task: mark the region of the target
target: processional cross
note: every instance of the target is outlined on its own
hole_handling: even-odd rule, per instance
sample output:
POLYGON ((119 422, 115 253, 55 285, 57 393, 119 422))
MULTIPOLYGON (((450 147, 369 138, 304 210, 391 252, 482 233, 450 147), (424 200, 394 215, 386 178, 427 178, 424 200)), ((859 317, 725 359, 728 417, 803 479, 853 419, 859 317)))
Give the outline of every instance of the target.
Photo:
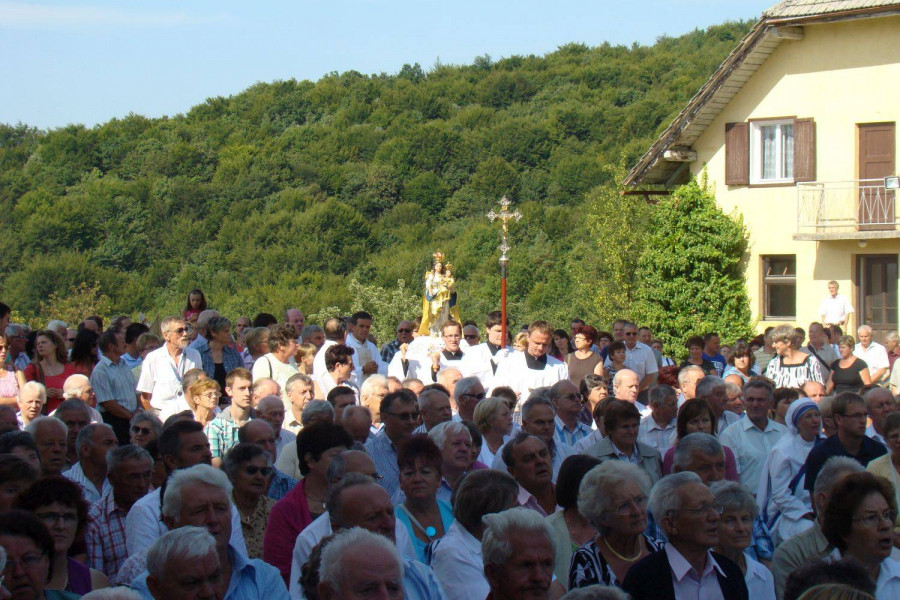
POLYGON ((504 195, 499 202, 501 208, 498 213, 491 209, 487 216, 491 222, 499 220, 501 224, 501 243, 499 247, 501 254, 499 261, 501 269, 501 348, 506 347, 507 333, 507 268, 509 263, 509 259, 506 253, 510 250, 507 237, 508 231, 508 225, 511 220, 518 222, 522 217, 521 213, 517 210, 510 212, 509 208, 512 202, 504 195))

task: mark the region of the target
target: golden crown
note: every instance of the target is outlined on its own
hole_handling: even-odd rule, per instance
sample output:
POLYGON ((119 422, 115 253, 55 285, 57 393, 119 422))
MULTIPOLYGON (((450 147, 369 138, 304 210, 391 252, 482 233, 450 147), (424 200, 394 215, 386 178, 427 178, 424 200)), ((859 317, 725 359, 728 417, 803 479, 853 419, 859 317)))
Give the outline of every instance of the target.
POLYGON ((436 250, 433 254, 434 263, 439 262, 443 263, 445 256, 445 254, 439 250, 436 250))

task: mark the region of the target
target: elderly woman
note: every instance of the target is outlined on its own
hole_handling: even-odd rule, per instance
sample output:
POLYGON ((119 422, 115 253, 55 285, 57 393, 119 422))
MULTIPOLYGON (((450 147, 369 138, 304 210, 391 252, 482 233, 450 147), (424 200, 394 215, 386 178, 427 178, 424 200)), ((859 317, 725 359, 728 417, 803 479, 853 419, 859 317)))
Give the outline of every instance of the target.
POLYGON ((577 326, 573 331, 574 351, 567 355, 566 360, 570 378, 575 384, 580 386, 586 375, 604 376, 603 364, 603 359, 601 355, 593 351, 592 347, 596 342, 598 335, 597 329, 589 325, 577 326))
POLYGON ((41 416, 47 401, 47 394, 45 386, 35 381, 28 381, 21 389, 17 401, 19 410, 17 417, 20 427, 24 428, 32 421, 41 416))
POLYGON ((437 494, 438 499, 450 505, 452 493, 462 478, 472 467, 472 454, 473 448, 472 435, 468 426, 460 422, 451 421, 437 424, 427 434, 439 448, 441 455, 440 473, 441 479, 437 494))
POLYGON ((212 316, 207 323, 207 336, 208 344, 202 345, 198 348, 201 359, 202 367, 210 379, 216 380, 222 390, 226 387, 225 380, 228 373, 236 368, 244 367, 243 360, 237 351, 232 348, 231 321, 223 316, 212 316))
POLYGON ((334 388, 341 385, 355 388, 356 387, 351 381, 354 371, 354 365, 352 357, 355 352, 353 348, 343 344, 335 344, 325 349, 324 360, 327 371, 316 378, 315 383, 315 398, 320 399, 326 398, 328 393, 334 388))
POLYGON ((866 472, 850 474, 840 479, 831 492, 824 516, 822 528, 825 538, 836 550, 834 554, 842 558, 851 557, 862 565, 876 584, 876 599, 881 600, 894 600, 900 597, 900 564, 890 557, 893 546, 893 528, 897 515, 897 509, 890 483, 883 478, 866 472))
POLYGON ((578 511, 592 525, 597 528, 597 533, 591 541, 581 547, 573 554, 568 576, 569 588, 579 588, 597 584, 620 586, 631 566, 661 547, 660 542, 649 537, 644 533, 647 527, 647 508, 651 482, 645 471, 633 464, 622 461, 608 461, 588 472, 580 484, 578 495, 578 511))
POLYGON ((185 399, 196 420, 205 426, 211 422, 218 415, 220 411, 218 404, 221 397, 221 389, 219 383, 213 379, 209 378, 205 378, 195 381, 188 389, 189 394, 185 394, 185 399))
POLYGON ((755 600, 775 600, 774 577, 768 569, 745 553, 752 540, 753 525, 757 515, 757 507, 753 497, 746 487, 736 482, 721 481, 711 484, 715 504, 723 510, 717 523, 718 531, 718 538, 715 551, 727 557, 739 567, 743 573, 749 596, 755 600))
POLYGON ((492 465, 501 447, 508 439, 513 427, 513 416, 508 404, 504 399, 493 397, 481 400, 476 406, 474 413, 474 421, 483 437, 482 449, 478 461, 484 464, 492 465))
POLYGON ((661 457, 658 451, 654 448, 637 440, 638 432, 641 418, 640 413, 633 403, 619 400, 613 400, 607 406, 604 415, 604 427, 608 436, 586 449, 585 453, 597 458, 602 462, 613 460, 625 460, 639 465, 648 475, 652 484, 662 477, 662 470, 661 457))
POLYGON ((442 456, 441 451, 428 435, 418 434, 411 437, 399 446, 397 456, 401 489, 405 500, 394 508, 397 521, 405 526, 415 549, 417 559, 421 562, 426 563, 426 546, 444 535, 454 521, 450 503, 436 499, 436 494, 441 482, 441 472, 442 456))
POLYGON ((789 406, 786 416, 789 433, 781 438, 772 448, 760 476, 760 486, 756 496, 758 508, 763 516, 776 544, 782 542, 814 525, 814 516, 810 495, 804 488, 806 458, 813 447, 823 438, 821 434, 821 415, 818 405, 811 400, 804 398, 794 402, 789 406))
POLYGON ((6 405, 15 406, 18 392, 25 383, 24 374, 16 369, 13 363, 7 363, 7 359, 9 351, 9 342, 8 338, 4 332, 0 330, 0 405, 6 405))
POLYGON ((263 553, 263 537, 270 514, 275 501, 266 495, 273 472, 271 458, 259 445, 248 443, 238 443, 224 456, 223 469, 232 484, 232 499, 240 515, 242 532, 250 558, 261 558, 263 553))
POLYGON ((45 414, 53 411, 63 400, 63 384, 68 377, 76 372, 73 366, 69 361, 64 342, 57 333, 49 330, 45 330, 36 332, 35 341, 35 360, 28 364, 24 370, 25 380, 38 382, 46 387, 47 403, 45 409, 45 414))
POLYGON ((156 416, 146 412, 137 412, 130 422, 130 443, 146 449, 151 442, 158 439, 162 429, 162 423, 156 416))
POLYGON ((725 405, 725 409, 738 415, 743 415, 744 411, 743 396, 742 398, 743 391, 741 387, 729 381, 725 383, 727 400, 725 405))
MULTIPOLYGON (((692 433, 699 432, 706 433, 716 436, 717 426, 717 419, 707 401, 702 399, 692 399, 685 402, 679 410, 676 425, 676 443, 667 450, 663 459, 663 474, 668 475, 672 470, 675 449, 679 440, 692 433)), ((726 466, 726 479, 730 481, 739 481, 739 476, 733 451, 728 446, 723 446, 726 466)))
POLYGON ((76 483, 62 476, 48 476, 40 479, 20 495, 15 504, 15 508, 29 511, 45 524, 53 541, 54 548, 50 579, 45 588, 53 590, 64 590, 80 595, 85 594, 93 589, 109 587, 110 583, 104 574, 68 556, 69 551, 77 539, 81 540, 88 518, 87 514, 88 504, 84 501, 81 487, 76 483))
POLYGON ((769 333, 776 356, 769 362, 764 376, 773 381, 775 388, 787 387, 792 388, 800 388, 808 381, 816 381, 824 384, 825 380, 818 360, 796 348, 794 344, 796 333, 793 327, 785 324, 777 326, 769 333))
POLYGON ((554 574, 564 588, 568 589, 569 569, 573 553, 594 538, 597 529, 578 511, 578 493, 580 484, 587 473, 600 464, 599 459, 582 455, 574 455, 566 458, 560 467, 555 489, 557 505, 564 510, 553 513, 546 519, 553 533, 556 560, 554 574))
POLYGON ((269 352, 261 356, 253 362, 252 375, 254 380, 265 377, 272 379, 283 388, 289 378, 298 372, 296 366, 292 365, 290 361, 296 351, 298 333, 292 325, 288 324, 272 325, 268 341, 269 352))
POLYGON ((725 381, 733 383, 742 389, 745 383, 752 377, 759 374, 755 366, 755 358, 751 352, 748 344, 742 340, 738 340, 733 347, 731 353, 727 359, 727 365, 722 376, 725 381))
POLYGON ((252 369, 255 361, 269 352, 269 343, 270 329, 267 327, 256 327, 245 330, 244 335, 244 351, 242 354, 245 368, 252 369))
POLYGON ((871 379, 867 363, 854 355, 855 341, 852 336, 843 336, 839 339, 838 346, 840 358, 832 363, 826 387, 826 393, 830 395, 836 395, 846 391, 858 393, 860 388, 871 383, 871 379))
MULTIPOLYGON (((883 435, 890 452, 870 462, 866 468, 870 473, 882 477, 892 484, 893 496, 896 504, 900 506, 900 467, 900 413, 895 412, 888 415, 885 420, 883 427, 883 435)), ((900 532, 900 517, 894 524, 895 531, 900 532)))
POLYGON ((39 462, 37 467, 33 464, 18 456, 11 454, 0 454, 0 512, 10 510, 18 498, 39 476, 39 462))
POLYGON ((158 335, 150 332, 145 332, 138 337, 136 343, 136 349, 141 362, 131 370, 136 382, 139 381, 143 363, 143 361, 149 353, 157 349, 162 346, 163 342, 162 338, 158 335))
POLYGON ((36 600, 77 600, 82 594, 48 588, 48 583, 53 573, 52 567, 56 557, 55 542, 44 523, 30 512, 22 510, 14 510, 0 513, 0 546, 6 551, 6 562, 3 572, 3 588, 14 590, 17 598, 36 600))

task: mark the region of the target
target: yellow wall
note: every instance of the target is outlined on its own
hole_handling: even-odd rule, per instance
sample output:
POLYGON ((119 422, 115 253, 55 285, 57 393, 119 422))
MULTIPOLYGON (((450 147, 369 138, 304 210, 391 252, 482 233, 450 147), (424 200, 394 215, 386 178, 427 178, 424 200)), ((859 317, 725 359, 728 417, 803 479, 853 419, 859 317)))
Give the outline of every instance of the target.
POLYGON ((821 181, 841 181, 857 179, 857 123, 900 121, 900 16, 837 23, 805 26, 804 40, 782 42, 693 146, 699 157, 690 167, 695 175, 706 166, 710 183, 714 184, 719 205, 726 213, 742 213, 750 234, 747 285, 754 317, 760 318, 759 330, 776 323, 762 320, 761 255, 790 254, 797 255, 797 324, 804 327, 818 318, 818 305, 827 292, 827 282, 833 278, 840 283, 841 291, 857 304, 854 282, 856 254, 900 254, 900 239, 869 240, 863 249, 856 240, 817 242, 792 240, 797 228, 797 198, 795 186, 774 187, 725 186, 724 124, 763 118, 785 117, 812 118, 816 121, 816 180, 821 181))

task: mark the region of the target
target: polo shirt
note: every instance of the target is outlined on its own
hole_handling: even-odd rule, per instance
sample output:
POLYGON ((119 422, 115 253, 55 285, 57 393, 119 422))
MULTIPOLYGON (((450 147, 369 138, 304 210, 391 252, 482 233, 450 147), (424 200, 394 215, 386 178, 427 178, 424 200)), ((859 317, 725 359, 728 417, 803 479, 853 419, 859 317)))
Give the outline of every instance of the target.
MULTIPOLYGON (((637 373, 639 381, 644 379, 645 376, 658 372, 657 362, 654 354, 652 348, 641 342, 636 342, 633 349, 625 348, 626 356, 624 363, 625 367, 637 373)), ((608 356, 603 366, 612 366, 611 361, 608 356)))
POLYGON ((833 456, 846 456, 856 459, 864 467, 874 459, 886 454, 887 450, 884 446, 868 437, 863 436, 859 454, 855 456, 850 454, 842 445, 837 434, 812 448, 806 460, 806 476, 804 486, 806 490, 812 492, 819 472, 826 461, 833 456))
POLYGON ((857 343, 852 354, 864 361, 869 368, 870 375, 879 369, 888 369, 890 365, 886 350, 884 346, 876 342, 872 341, 868 348, 864 348, 861 343, 857 343))
POLYGON ((638 434, 638 440, 649 446, 654 448, 663 456, 669 448, 675 445, 677 418, 674 418, 663 427, 659 426, 651 414, 641 419, 638 434))
POLYGON ((571 429, 562 421, 559 416, 554 416, 555 422, 556 438, 561 444, 571 448, 580 440, 590 436, 593 430, 588 426, 576 420, 575 428, 571 429))
POLYGON ((738 422, 728 427, 719 437, 722 444, 732 449, 736 459, 740 473, 741 482, 754 493, 759 487, 759 481, 763 467, 773 447, 787 432, 787 427, 768 418, 764 431, 760 430, 745 413, 738 422))

